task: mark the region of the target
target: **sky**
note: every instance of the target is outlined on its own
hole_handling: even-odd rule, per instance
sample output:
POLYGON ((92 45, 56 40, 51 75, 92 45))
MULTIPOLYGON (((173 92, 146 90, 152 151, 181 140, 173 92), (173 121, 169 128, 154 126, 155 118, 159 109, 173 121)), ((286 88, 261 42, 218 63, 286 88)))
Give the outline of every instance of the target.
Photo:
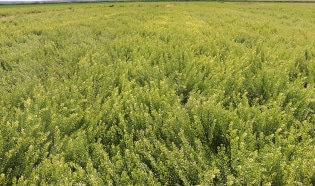
POLYGON ((0 2, 13 2, 17 1, 22 2, 28 2, 41 1, 55 1, 53 0, 0 0, 0 2))
POLYGON ((26 1, 24 2, 33 1, 31 2, 38 1, 61 1, 59 0, 0 0, 0 2, 8 2, 13 1, 11 2, 18 1, 26 1))
POLYGON ((11 2, 13 3, 15 2, 19 2, 19 3, 23 2, 27 3, 28 2, 55 2, 68 1, 72 1, 70 0, 0 0, 0 4, 4 4, 3 3, 7 4, 11 2))
MULTIPOLYGON (((0 2, 14 1, 40 1, 38 0, 0 0, 0 2)), ((39 0, 41 1, 43 0, 39 0)), ((45 0, 45 1, 46 1, 47 0, 45 0)))

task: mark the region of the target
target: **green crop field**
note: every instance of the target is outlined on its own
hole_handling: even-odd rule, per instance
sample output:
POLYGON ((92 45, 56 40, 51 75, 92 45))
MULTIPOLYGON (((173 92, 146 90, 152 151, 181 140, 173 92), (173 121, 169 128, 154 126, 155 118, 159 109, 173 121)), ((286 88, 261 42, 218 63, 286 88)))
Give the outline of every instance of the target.
POLYGON ((315 4, 261 3, 172 2, 136 3, 107 3, 24 5, 0 5, 0 185, 315 185, 315 4))

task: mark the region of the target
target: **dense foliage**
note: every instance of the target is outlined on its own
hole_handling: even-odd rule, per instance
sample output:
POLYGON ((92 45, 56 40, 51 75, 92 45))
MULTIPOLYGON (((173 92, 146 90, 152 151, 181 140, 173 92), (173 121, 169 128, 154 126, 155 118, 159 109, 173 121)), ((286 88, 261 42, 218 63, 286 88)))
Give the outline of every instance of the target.
POLYGON ((34 5, 24 6, 0 6, 0 185, 178 185, 308 185, 315 184, 315 41, 315 5, 294 4, 220 3, 99 3, 95 4, 34 5))

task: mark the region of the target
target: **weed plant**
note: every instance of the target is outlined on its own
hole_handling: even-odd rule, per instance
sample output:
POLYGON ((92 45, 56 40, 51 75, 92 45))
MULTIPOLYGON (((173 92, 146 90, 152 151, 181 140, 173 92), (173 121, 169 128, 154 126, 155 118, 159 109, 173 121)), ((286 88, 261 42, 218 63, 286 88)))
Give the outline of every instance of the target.
POLYGON ((315 185, 315 180, 315 33, 314 4, 234 3, 210 3, 194 2, 168 3, 156 2, 152 3, 113 3, 7 6, 0 6, 0 185, 302 185, 315 185))

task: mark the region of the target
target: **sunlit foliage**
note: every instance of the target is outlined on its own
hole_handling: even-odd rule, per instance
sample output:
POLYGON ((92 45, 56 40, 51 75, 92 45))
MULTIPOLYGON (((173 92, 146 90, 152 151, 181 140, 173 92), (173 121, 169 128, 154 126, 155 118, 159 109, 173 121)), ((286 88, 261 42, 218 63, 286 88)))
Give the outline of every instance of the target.
POLYGON ((12 6, 0 6, 0 185, 213 185, 315 185, 315 87, 315 8, 313 4, 227 3, 160 3, 108 3, 12 6))

